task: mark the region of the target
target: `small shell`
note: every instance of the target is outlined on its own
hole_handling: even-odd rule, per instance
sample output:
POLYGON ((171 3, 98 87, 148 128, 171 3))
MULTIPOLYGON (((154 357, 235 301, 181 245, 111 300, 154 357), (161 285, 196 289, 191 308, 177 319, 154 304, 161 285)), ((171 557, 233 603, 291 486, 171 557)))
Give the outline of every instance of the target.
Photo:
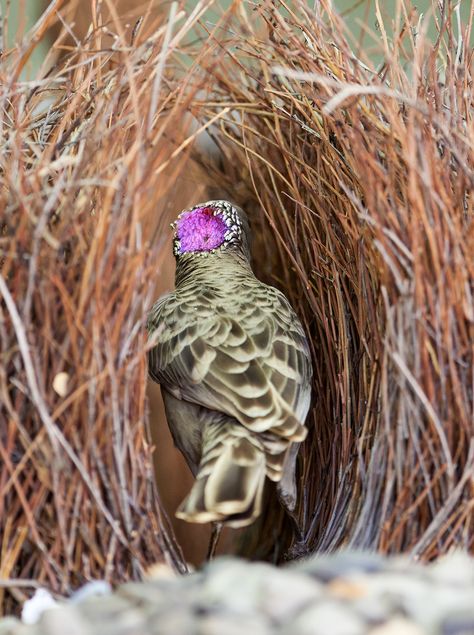
POLYGON ((52 386, 54 390, 59 396, 63 397, 67 394, 68 390, 69 377, 68 373, 64 372, 60 372, 54 377, 52 386))

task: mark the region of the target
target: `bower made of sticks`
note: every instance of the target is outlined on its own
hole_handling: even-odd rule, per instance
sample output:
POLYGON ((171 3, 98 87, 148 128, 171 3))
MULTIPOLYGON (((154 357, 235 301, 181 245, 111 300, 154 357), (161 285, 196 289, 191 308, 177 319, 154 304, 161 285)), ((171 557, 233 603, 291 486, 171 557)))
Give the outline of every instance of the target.
POLYGON ((308 421, 310 434, 300 453, 298 524, 285 516, 271 496, 261 521, 233 549, 250 556, 281 560, 351 546, 430 559, 455 547, 473 550, 474 406, 473 402, 474 278, 472 59, 471 18, 465 23, 450 2, 422 17, 409 2, 400 2, 393 25, 378 21, 376 58, 366 56, 328 0, 317 3, 265 1, 254 6, 236 2, 210 25, 202 16, 209 3, 198 3, 191 13, 175 2, 167 13, 138 9, 122 18, 108 1, 106 21, 97 2, 91 2, 92 25, 82 40, 76 38, 66 2, 47 12, 27 41, 4 54, 1 67, 0 248, 0 579, 14 579, 0 588, 2 608, 7 612, 37 584, 65 594, 87 579, 141 579, 149 565, 163 559, 185 573, 186 563, 160 499, 173 480, 182 481, 182 466, 168 462, 169 446, 152 445, 149 427, 167 425, 146 407, 146 313, 159 291, 170 285, 171 253, 167 223, 184 207, 212 196, 229 198, 246 207, 253 225, 255 270, 262 279, 281 288, 293 303, 309 336, 314 366, 313 406, 308 421), (59 24, 62 29, 38 80, 20 79, 34 41, 59 24), (153 462, 167 464, 168 476, 155 485, 153 462), (437 33, 432 38, 425 27, 430 20, 437 33))

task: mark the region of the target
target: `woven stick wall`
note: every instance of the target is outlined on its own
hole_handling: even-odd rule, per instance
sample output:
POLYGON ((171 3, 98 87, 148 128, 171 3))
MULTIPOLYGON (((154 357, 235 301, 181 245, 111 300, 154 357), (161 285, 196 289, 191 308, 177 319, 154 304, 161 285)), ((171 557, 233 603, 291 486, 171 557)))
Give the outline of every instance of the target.
POLYGON ((147 433, 145 315, 154 298, 154 289, 166 245, 166 209, 170 188, 182 170, 184 156, 176 149, 185 137, 186 99, 178 99, 183 86, 172 82, 165 64, 192 24, 177 6, 167 22, 150 12, 127 22, 115 15, 113 3, 108 4, 109 21, 105 24, 97 2, 91 2, 93 21, 86 38, 64 47, 65 40, 75 38, 66 3, 58 3, 47 12, 23 44, 5 53, 1 68, 0 251, 0 579, 21 578, 23 582, 0 588, 0 604, 7 611, 24 596, 24 587, 41 585, 66 594, 88 578, 104 578, 114 582, 141 577, 149 564, 164 559, 181 572, 187 569, 163 514, 155 486, 150 444, 147 433), (65 25, 44 67, 51 67, 45 80, 24 81, 19 78, 31 52, 30 44, 58 23, 65 25), (170 41, 171 29, 179 33, 170 41), (60 52, 63 60, 53 64, 60 52))
MULTIPOLYGON (((474 293, 473 150, 472 15, 466 24, 451 3, 435 3, 424 19, 409 2, 398 2, 395 24, 384 21, 378 9, 378 32, 364 39, 382 60, 376 63, 351 39, 342 20, 325 0, 310 9, 307 2, 264 2, 254 9, 240 7, 238 16, 226 30, 222 22, 210 37, 226 32, 225 55, 206 69, 214 79, 211 102, 195 106, 202 120, 224 107, 231 110, 213 136, 221 151, 223 168, 216 168, 215 180, 251 209, 257 236, 256 261, 262 275, 288 293, 311 336, 314 365, 314 406, 309 423, 312 432, 303 449, 299 521, 305 528, 299 536, 289 524, 291 550, 286 556, 346 545, 432 558, 455 546, 473 549, 474 426, 473 391, 474 293), (429 25, 436 32, 430 40, 426 32, 429 25)), ((267 539, 276 523, 285 523, 275 510, 261 526, 250 549, 267 539)))

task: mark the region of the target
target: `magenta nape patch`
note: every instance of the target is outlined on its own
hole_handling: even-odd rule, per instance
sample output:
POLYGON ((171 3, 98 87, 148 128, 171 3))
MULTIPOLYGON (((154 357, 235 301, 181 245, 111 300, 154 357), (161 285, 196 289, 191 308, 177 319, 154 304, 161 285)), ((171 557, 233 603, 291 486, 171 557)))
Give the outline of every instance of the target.
POLYGON ((176 226, 177 236, 180 242, 180 252, 183 253, 195 251, 210 251, 222 245, 225 239, 225 235, 228 230, 226 223, 219 215, 215 215, 212 207, 202 207, 182 214, 177 221, 176 226))

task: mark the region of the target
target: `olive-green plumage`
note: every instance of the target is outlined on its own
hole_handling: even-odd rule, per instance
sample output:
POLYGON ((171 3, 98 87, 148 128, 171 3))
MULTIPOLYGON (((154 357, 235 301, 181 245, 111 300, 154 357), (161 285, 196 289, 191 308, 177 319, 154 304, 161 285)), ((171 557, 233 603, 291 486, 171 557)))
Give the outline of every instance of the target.
POLYGON ((200 214, 211 214, 211 222, 225 209, 231 211, 232 219, 224 218, 232 230, 217 248, 185 251, 178 228, 173 249, 177 258, 176 289, 155 304, 149 315, 148 330, 157 343, 149 353, 149 370, 151 377, 161 385, 168 423, 176 445, 184 455, 196 479, 194 486, 177 511, 177 516, 191 522, 217 521, 236 527, 250 524, 261 512, 263 486, 266 477, 277 482, 281 500, 290 511, 295 506, 295 461, 299 443, 305 439, 307 431, 304 425, 310 402, 311 365, 307 342, 301 324, 284 295, 273 287, 261 283, 252 272, 249 261, 249 228, 243 211, 223 201, 212 201, 193 208, 200 214))

